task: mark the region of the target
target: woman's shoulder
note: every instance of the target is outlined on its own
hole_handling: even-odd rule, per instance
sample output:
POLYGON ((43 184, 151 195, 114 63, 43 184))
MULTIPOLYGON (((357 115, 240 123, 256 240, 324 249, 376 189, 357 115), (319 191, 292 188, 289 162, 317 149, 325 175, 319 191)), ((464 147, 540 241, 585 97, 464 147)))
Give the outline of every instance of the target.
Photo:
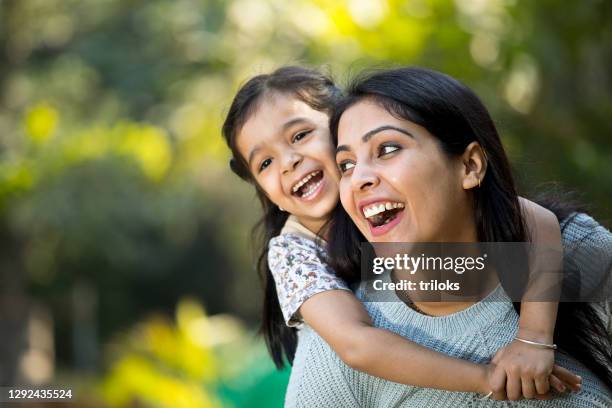
POLYGON ((587 237, 595 236, 602 239, 612 240, 612 235, 610 231, 588 214, 580 212, 574 212, 559 222, 560 224, 562 236, 565 241, 573 241, 582 240, 587 237))
POLYGON ((571 259, 588 262, 590 264, 597 263, 601 265, 610 265, 612 261, 612 233, 593 218, 587 214, 583 213, 573 213, 560 222, 563 246, 566 254, 566 260, 571 259))

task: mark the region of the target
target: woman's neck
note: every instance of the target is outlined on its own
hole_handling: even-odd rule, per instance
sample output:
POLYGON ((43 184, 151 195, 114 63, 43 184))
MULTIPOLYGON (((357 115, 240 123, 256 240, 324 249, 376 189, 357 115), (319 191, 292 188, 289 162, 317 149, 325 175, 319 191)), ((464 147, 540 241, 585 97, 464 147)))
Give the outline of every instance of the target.
MULTIPOLYGON (((432 316, 443 316, 459 312, 477 303, 472 301, 463 301, 459 299, 452 301, 420 301, 416 298, 412 303, 419 312, 432 316)), ((474 243, 478 242, 478 235, 476 226, 473 218, 469 217, 465 217, 459 224, 447 230, 444 235, 435 240, 436 242, 455 243, 474 243)), ((414 276, 420 275, 424 279, 428 277, 427 272, 419 271, 414 276)))

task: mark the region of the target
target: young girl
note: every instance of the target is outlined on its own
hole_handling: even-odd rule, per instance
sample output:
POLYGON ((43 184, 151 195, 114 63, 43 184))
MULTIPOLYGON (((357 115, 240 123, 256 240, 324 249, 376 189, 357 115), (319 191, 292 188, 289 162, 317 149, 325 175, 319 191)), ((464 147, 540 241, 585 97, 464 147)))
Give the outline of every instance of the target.
MULTIPOLYGON (((490 396, 492 388, 497 388, 493 398, 505 399, 505 390, 493 386, 500 383, 513 385, 513 397, 531 398, 548 394, 550 385, 559 391, 580 389, 580 378, 555 365, 552 340, 557 304, 523 303, 518 337, 529 342, 514 341, 495 356, 496 365, 479 365, 435 352, 388 331, 373 327, 367 312, 342 280, 336 277, 325 261, 325 228, 338 201, 339 172, 335 163, 333 147, 328 128, 329 114, 340 93, 331 80, 315 71, 297 67, 285 67, 271 74, 254 77, 243 86, 234 98, 223 127, 223 134, 233 154, 230 164, 233 171, 243 179, 253 183, 263 208, 264 250, 259 259, 259 271, 263 276, 265 288, 262 329, 275 364, 281 369, 285 356, 291 363, 296 347, 296 328, 304 322, 313 328, 334 350, 346 364, 358 370, 398 383, 456 391, 476 392, 490 396)), ((554 216, 532 203, 524 202, 525 212, 530 215, 532 229, 538 230, 538 241, 556 244, 560 241, 559 228, 554 216)))

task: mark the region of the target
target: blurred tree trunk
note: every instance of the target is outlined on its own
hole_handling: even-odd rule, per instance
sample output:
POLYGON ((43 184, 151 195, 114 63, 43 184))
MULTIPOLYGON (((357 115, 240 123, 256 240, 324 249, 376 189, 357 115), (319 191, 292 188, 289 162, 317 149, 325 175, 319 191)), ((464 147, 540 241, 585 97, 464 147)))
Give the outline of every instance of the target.
MULTIPOLYGON (((9 48, 9 42, 11 25, 10 18, 15 7, 16 2, 13 0, 0 1, 0 91, 3 91, 4 87, 4 83, 10 70, 10 64, 11 60, 9 56, 10 51, 9 48)), ((4 93, 0 93, 0 97, 4 93)))
POLYGON ((27 338, 28 310, 29 300, 25 293, 25 277, 17 255, 19 251, 19 244, 15 238, 10 235, 4 220, 0 219, 0 246, 1 250, 0 261, 0 337, 1 341, 0 352, 0 386, 14 385, 19 375, 19 359, 27 347, 27 338))

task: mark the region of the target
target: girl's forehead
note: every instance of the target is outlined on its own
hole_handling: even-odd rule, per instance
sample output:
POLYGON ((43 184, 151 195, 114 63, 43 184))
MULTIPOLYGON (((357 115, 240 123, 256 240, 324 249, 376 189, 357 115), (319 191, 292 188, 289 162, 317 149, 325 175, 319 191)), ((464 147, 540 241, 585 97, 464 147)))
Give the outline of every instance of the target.
POLYGON ((283 130, 289 124, 296 122, 298 118, 315 123, 327 122, 329 120, 327 113, 316 110, 297 97, 292 95, 282 94, 272 94, 264 96, 255 109, 243 125, 242 132, 252 130, 259 134, 265 129, 267 133, 272 132, 276 133, 283 130))
POLYGON ((291 94, 275 92, 264 95, 257 105, 254 112, 252 113, 251 118, 261 117, 272 118, 280 121, 285 120, 290 116, 298 114, 305 115, 314 115, 321 114, 321 112, 315 110, 302 100, 296 96, 291 94))

